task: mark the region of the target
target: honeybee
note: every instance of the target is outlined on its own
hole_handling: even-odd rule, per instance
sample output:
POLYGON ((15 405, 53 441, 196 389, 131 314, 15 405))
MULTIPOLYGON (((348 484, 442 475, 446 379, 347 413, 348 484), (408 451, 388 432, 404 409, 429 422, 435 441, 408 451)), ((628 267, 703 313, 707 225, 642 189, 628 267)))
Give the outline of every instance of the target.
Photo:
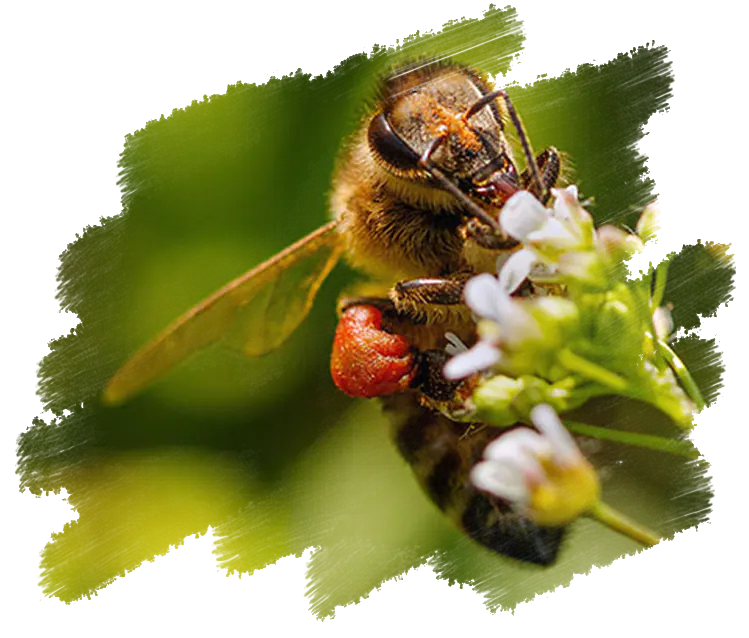
POLYGON ((339 303, 339 319, 330 367, 337 387, 354 396, 381 396, 391 419, 393 440, 431 499, 471 537, 500 554, 547 565, 555 556, 563 530, 539 527, 513 513, 507 504, 474 489, 467 475, 496 431, 451 421, 432 408, 453 399, 460 389, 442 378, 445 332, 450 330, 470 344, 476 329, 461 294, 466 279, 479 272, 495 272, 497 257, 515 248, 515 242, 503 235, 498 220, 503 203, 515 192, 526 188, 544 202, 560 174, 560 154, 552 147, 535 156, 509 97, 478 72, 451 62, 420 61, 397 69, 383 80, 378 99, 342 152, 333 180, 331 203, 333 220, 232 282, 183 315, 124 364, 106 386, 104 401, 117 404, 136 394, 199 349, 219 340, 227 340, 249 356, 260 356, 280 346, 304 320, 323 281, 342 257, 372 278, 366 285, 343 295, 339 303), (520 172, 505 132, 506 122, 512 122, 524 151, 526 169, 520 172))

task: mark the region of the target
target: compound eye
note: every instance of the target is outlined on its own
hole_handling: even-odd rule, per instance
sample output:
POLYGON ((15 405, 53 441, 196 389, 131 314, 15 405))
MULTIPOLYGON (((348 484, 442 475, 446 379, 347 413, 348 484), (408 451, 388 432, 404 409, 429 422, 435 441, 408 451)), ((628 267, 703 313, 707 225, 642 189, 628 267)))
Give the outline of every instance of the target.
POLYGON ((373 118, 368 130, 368 137, 370 146, 387 164, 396 169, 404 171, 410 171, 418 168, 419 156, 392 130, 384 111, 373 118))

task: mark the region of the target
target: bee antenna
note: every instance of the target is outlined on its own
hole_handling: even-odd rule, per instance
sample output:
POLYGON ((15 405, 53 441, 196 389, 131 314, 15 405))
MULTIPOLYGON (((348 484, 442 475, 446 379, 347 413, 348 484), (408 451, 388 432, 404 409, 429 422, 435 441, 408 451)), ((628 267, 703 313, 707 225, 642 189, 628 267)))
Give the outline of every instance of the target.
POLYGON ((441 170, 435 166, 431 159, 432 155, 447 138, 447 129, 443 125, 440 129, 440 135, 431 141, 419 159, 418 164, 425 170, 444 188, 454 196, 473 216, 477 217, 486 223, 498 234, 502 233, 501 228, 496 220, 464 194, 441 170))
POLYGON ((496 99, 501 98, 504 100, 507 110, 520 139, 526 159, 527 164, 531 174, 533 194, 543 202, 545 195, 545 187, 541 179, 539 168, 532 150, 528 136, 509 96, 505 90, 500 89, 489 93, 481 98, 468 109, 462 118, 467 121, 486 106, 496 99))

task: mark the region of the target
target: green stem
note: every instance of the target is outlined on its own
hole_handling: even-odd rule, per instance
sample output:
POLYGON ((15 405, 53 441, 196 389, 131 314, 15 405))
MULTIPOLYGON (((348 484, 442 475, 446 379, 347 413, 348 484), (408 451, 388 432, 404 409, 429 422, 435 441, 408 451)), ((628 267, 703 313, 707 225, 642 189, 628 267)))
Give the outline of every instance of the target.
POLYGON ((700 456, 699 452, 688 443, 683 441, 669 439, 661 437, 584 424, 565 420, 564 425, 572 432, 581 435, 649 449, 686 457, 690 459, 696 459, 700 456))
POLYGON ((652 546, 657 544, 660 540, 655 534, 646 528, 641 526, 623 515, 601 501, 597 501, 586 514, 615 531, 616 531, 647 546, 652 546))
POLYGON ((674 543, 668 540, 628 518, 603 502, 599 500, 585 516, 614 531, 643 545, 649 549, 670 554, 744 554, 744 543, 674 543))
POLYGON ((655 287, 652 298, 651 305, 652 311, 659 307, 662 303, 665 291, 669 261, 670 260, 665 260, 658 265, 655 272, 655 287))
POLYGON ((568 349, 563 349, 558 354, 558 358, 561 364, 569 370, 608 387, 620 393, 624 393, 628 389, 628 384, 626 380, 618 375, 574 353, 568 349))
POLYGON ((667 362, 679 379, 687 393, 692 400, 699 411, 703 410, 706 404, 696 383, 685 365, 674 351, 664 341, 658 340, 657 344, 667 362))
POLYGON ((653 316, 654 308, 652 304, 651 290, 653 275, 651 275, 650 279, 645 287, 635 286, 626 287, 627 292, 631 301, 631 308, 635 310, 640 321, 649 326, 653 327, 653 316))

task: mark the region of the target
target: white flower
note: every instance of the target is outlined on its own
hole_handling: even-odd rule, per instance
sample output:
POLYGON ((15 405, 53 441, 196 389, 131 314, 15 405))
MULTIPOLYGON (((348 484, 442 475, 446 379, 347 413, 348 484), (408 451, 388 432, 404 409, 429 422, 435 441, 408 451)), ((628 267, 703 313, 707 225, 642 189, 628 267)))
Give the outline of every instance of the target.
POLYGON ((502 264, 498 269, 499 275, 499 283, 508 294, 515 292, 530 274, 538 262, 537 258, 532 251, 526 249, 522 249, 513 253, 502 264))
MULTIPOLYGON (((471 349, 458 352, 452 343, 447 346, 447 353, 456 355, 444 366, 443 374, 447 379, 456 380, 496 366, 510 374, 524 374, 527 369, 546 361, 567 333, 574 328, 578 320, 578 310, 573 302, 564 298, 552 296, 541 296, 530 299, 512 298, 508 291, 522 275, 514 273, 508 276, 504 275, 506 270, 513 270, 514 265, 508 260, 498 278, 486 273, 474 277, 466 283, 464 294, 465 302, 476 314, 479 340, 471 349)), ((523 265, 519 258, 516 263, 523 265)))
POLYGON ((501 353, 497 347, 485 341, 478 341, 471 349, 455 356, 447 362, 443 370, 443 373, 446 379, 455 380, 462 379, 476 373, 487 369, 498 363, 501 357, 501 353))
POLYGON ((523 339, 537 339, 543 337, 542 332, 536 321, 525 308, 512 299, 508 290, 521 285, 517 281, 518 277, 526 278, 522 273, 515 274, 514 268, 523 269, 525 261, 519 258, 513 265, 509 259, 505 265, 502 272, 509 268, 511 274, 498 278, 486 273, 474 277, 465 284, 464 297, 467 305, 472 309, 479 319, 478 330, 480 339, 472 348, 463 352, 456 352, 454 348, 448 346, 448 354, 456 354, 446 365, 443 371, 445 377, 452 380, 464 378, 474 373, 485 370, 499 363, 502 357, 499 347, 500 341, 504 344, 511 345, 523 339))
POLYGON ((505 204, 500 214, 500 222, 504 231, 515 239, 524 243, 529 243, 533 234, 541 231, 552 219, 551 211, 547 209, 532 195, 527 191, 518 191, 505 204))
MULTIPOLYGON (((513 300, 507 286, 515 281, 515 276, 497 278, 485 272, 469 280, 465 285, 464 296, 466 303, 480 318, 488 320, 496 324, 502 329, 503 339, 534 328, 528 323, 533 321, 523 307, 513 300)), ((512 264, 508 261, 503 270, 512 264)))
POLYGON ((513 238, 534 249, 538 258, 545 259, 553 261, 553 252, 584 249, 588 249, 592 243, 593 233, 593 220, 577 201, 577 190, 575 186, 570 186, 564 189, 551 189, 555 199, 552 210, 545 207, 527 191, 519 191, 508 200, 500 213, 500 222, 504 231, 513 238))
POLYGON ((524 243, 524 247, 508 256, 498 258, 499 277, 485 273, 471 279, 466 284, 464 294, 465 301, 478 318, 479 341, 469 351, 457 352, 452 346, 448 346, 448 353, 456 355, 445 365, 444 374, 447 379, 460 379, 498 365, 516 371, 526 369, 531 353, 523 365, 512 366, 512 353, 529 352, 543 342, 545 330, 541 327, 545 319, 554 322, 555 317, 546 312, 562 302, 558 300, 547 307, 539 303, 529 303, 510 297, 526 279, 536 277, 547 278, 555 275, 560 259, 571 254, 585 253, 592 254, 594 234, 592 217, 577 202, 577 190, 574 185, 563 189, 551 189, 555 199, 553 209, 547 209, 527 191, 519 191, 506 203, 500 215, 500 223, 508 234, 524 243), (509 360, 502 360, 509 353, 509 360))
POLYGON ((588 510, 599 498, 599 484, 595 472, 580 451, 574 439, 561 422, 553 408, 545 404, 534 406, 530 414, 533 423, 539 431, 524 427, 515 429, 501 436, 489 444, 484 451, 484 459, 473 468, 470 475, 472 483, 481 490, 508 501, 518 511, 541 525, 563 525, 588 510))

